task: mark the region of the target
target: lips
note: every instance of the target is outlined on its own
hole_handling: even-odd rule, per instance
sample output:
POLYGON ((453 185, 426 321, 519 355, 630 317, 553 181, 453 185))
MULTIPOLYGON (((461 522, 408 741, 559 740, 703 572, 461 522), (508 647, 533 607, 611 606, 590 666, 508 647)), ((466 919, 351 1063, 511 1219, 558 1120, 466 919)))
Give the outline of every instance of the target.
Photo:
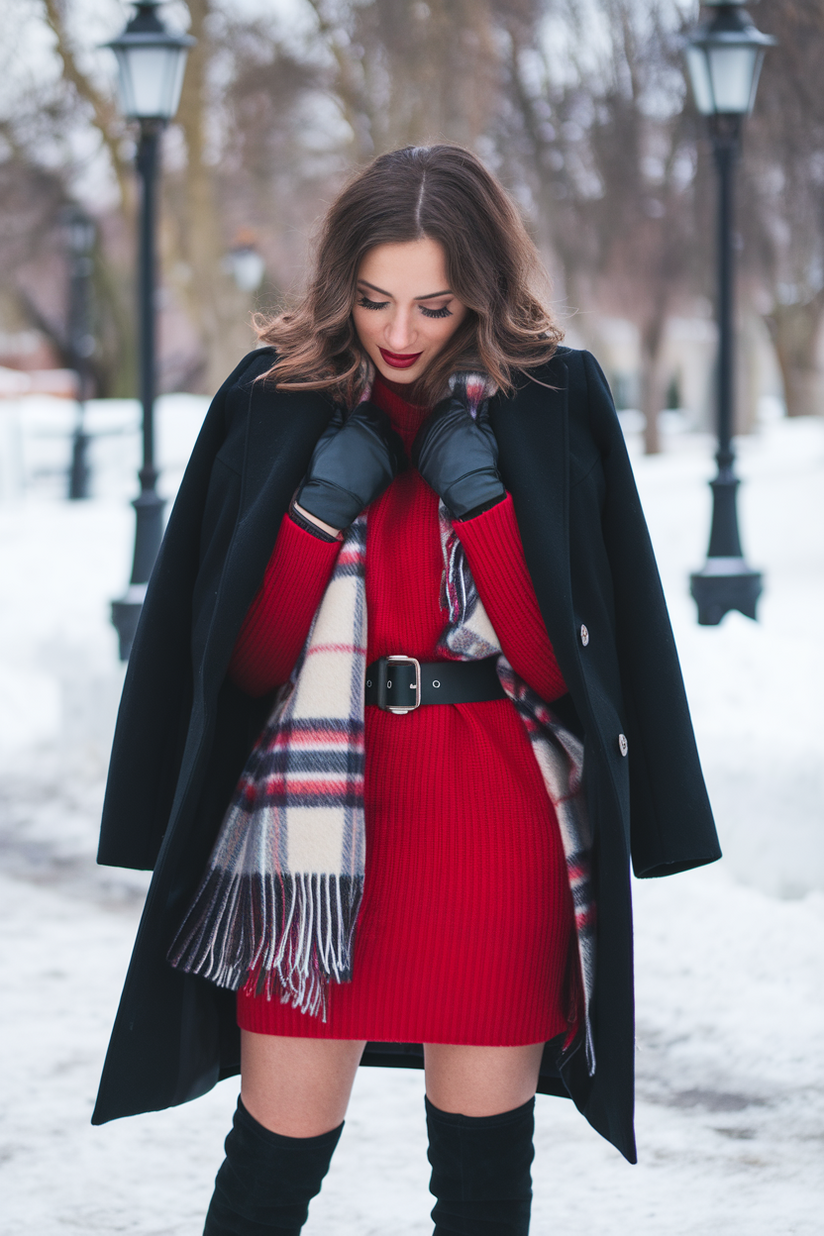
POLYGON ((386 364, 393 368, 402 369, 412 367, 423 353, 409 354, 395 354, 379 348, 380 353, 386 364))

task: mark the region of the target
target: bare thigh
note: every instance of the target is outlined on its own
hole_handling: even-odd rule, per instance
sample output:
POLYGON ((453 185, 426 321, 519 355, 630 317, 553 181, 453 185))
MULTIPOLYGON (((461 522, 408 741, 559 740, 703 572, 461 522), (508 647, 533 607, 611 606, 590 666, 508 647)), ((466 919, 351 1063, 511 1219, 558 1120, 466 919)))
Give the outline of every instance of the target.
POLYGON ((535 1095, 544 1043, 510 1047, 465 1046, 427 1043, 424 1048, 427 1097, 433 1105, 443 1111, 478 1117, 493 1115, 512 1110, 524 1104, 535 1095))
POLYGON ((244 1106, 258 1122, 271 1131, 290 1137, 314 1137, 336 1128, 344 1119, 355 1076, 366 1041, 313 1039, 259 1034, 241 1030, 241 1093, 244 1106))

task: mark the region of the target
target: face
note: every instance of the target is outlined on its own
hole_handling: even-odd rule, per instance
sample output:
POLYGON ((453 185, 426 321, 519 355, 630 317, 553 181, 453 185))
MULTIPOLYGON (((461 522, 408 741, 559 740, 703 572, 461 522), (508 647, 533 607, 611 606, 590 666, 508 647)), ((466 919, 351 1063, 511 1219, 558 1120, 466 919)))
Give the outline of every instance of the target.
POLYGON ((354 323, 360 342, 382 376, 399 383, 412 384, 421 377, 450 340, 469 311, 454 295, 448 285, 444 250, 439 242, 425 238, 415 241, 378 245, 366 254, 359 268, 356 299, 353 311, 354 323))

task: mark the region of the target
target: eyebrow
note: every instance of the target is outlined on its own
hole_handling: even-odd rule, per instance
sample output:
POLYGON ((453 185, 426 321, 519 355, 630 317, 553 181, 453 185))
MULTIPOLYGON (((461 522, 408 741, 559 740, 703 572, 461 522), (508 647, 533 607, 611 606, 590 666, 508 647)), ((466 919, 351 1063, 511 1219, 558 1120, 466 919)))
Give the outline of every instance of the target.
MULTIPOLYGON (((440 296, 449 295, 453 295, 450 289, 438 292, 412 298, 417 301, 432 299, 440 296)), ((370 289, 379 293, 392 299, 392 294, 362 279, 358 279, 358 283, 370 288, 370 289)))

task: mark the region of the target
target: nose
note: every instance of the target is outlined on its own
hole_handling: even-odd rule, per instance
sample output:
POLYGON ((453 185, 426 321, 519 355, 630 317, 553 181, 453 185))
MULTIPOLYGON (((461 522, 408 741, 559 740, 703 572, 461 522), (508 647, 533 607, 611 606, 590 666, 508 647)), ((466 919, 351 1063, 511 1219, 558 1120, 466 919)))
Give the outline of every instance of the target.
POLYGON ((409 351, 414 340, 414 333, 411 310, 407 308, 398 307, 392 315, 391 319, 387 324, 385 337, 387 350, 399 353, 409 351))

